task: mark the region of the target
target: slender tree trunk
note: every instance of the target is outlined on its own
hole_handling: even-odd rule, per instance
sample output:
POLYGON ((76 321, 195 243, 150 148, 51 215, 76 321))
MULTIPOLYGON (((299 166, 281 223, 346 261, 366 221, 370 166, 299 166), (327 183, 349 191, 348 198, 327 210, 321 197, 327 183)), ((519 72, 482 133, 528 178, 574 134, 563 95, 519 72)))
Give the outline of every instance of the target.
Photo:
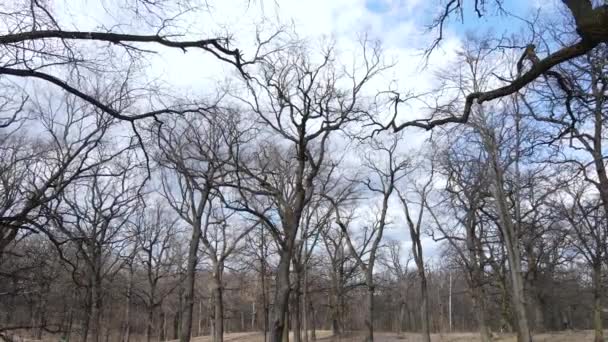
POLYGON ((147 318, 146 337, 146 341, 149 342, 151 341, 151 339, 153 328, 153 323, 154 305, 150 304, 147 309, 147 318))
POLYGON ((166 315, 164 311, 161 311, 160 315, 161 315, 160 319, 162 323, 161 323, 162 325, 159 334, 159 340, 161 341, 165 341, 166 339, 166 315))
POLYGON ((89 333, 92 314, 93 301, 92 296, 92 288, 93 287, 89 286, 86 291, 85 310, 86 311, 81 325, 80 342, 87 342, 88 337, 89 333))
POLYGON ((221 280, 216 278, 214 286, 214 306, 215 310, 214 317, 214 327, 213 342, 223 342, 224 328, 224 319, 223 296, 223 290, 221 280))
POLYGON ((328 297, 329 301, 329 315, 330 313, 332 336, 339 336, 341 332, 340 329, 340 314, 339 305, 340 301, 339 296, 338 282, 335 278, 335 275, 332 279, 332 285, 330 293, 328 297))
POLYGON ((309 337, 308 302, 308 284, 307 269, 308 267, 305 263, 304 268, 303 291, 301 307, 302 305, 302 318, 304 337, 304 342, 309 342, 309 337))
POLYGON ((604 340, 603 334, 602 315, 602 285, 601 262, 596 262, 593 268, 593 282, 594 286, 593 290, 594 298, 594 309, 593 320, 595 336, 594 342, 603 342, 604 340))
POLYGON ((203 312, 202 308, 203 306, 203 299, 201 298, 199 299, 198 316, 198 321, 197 334, 198 336, 202 336, 204 327, 202 326, 204 325, 203 312))
POLYGON ((251 323, 251 331, 255 331, 255 325, 257 312, 256 309, 256 304, 255 300, 253 301, 252 302, 252 306, 251 323))
POLYGON ((316 319, 314 307, 312 301, 309 301, 310 315, 311 321, 310 319, 311 325, 311 341, 316 341, 316 319))
POLYGON ((476 306, 477 315, 480 334, 481 342, 491 342, 492 338, 490 330, 487 321, 487 308, 485 298, 485 294, 480 284, 475 284, 472 289, 473 293, 473 298, 475 302, 476 306))
POLYGON ((265 243, 264 228, 263 224, 261 228, 260 241, 260 275, 261 281, 262 301, 263 326, 264 342, 268 342, 269 322, 269 307, 267 298, 266 285, 266 270, 265 268, 266 264, 265 260, 266 252, 265 243))
POLYGON ((125 309, 125 321, 124 342, 130 342, 130 335, 131 307, 131 299, 133 287, 133 267, 134 266, 130 265, 129 270, 129 277, 127 291, 125 309))
POLYGON ((507 206, 507 197, 504 192, 503 188, 504 184, 504 179, 501 167, 498 161, 498 153, 496 145, 490 138, 486 136, 486 144, 491 156, 492 166, 495 179, 492 188, 493 196, 496 202, 500 228, 506 249, 512 290, 512 302, 515 312, 517 320, 517 342, 532 342, 531 335, 526 307, 523 278, 522 276, 521 255, 517 233, 507 206))
POLYGON ((289 342, 290 322, 290 312, 288 309, 285 313, 285 319, 284 317, 285 326, 283 330, 282 341, 283 342, 289 342))
POLYGON ((183 313, 179 338, 181 342, 189 342, 191 338, 194 302, 194 293, 196 274, 196 268, 198 261, 198 250, 201 234, 201 223, 198 219, 192 226, 192 235, 190 240, 185 282, 185 306, 182 311, 183 313))
POLYGON ((406 307, 404 299, 400 304, 399 315, 397 328, 397 332, 399 336, 402 336, 404 331, 403 332, 403 328, 405 321, 405 313, 406 307))
POLYGON ((270 342, 281 342, 283 339, 283 334, 286 324, 285 317, 288 310, 290 293, 289 272, 289 268, 291 261, 291 253, 289 252, 291 247, 287 247, 288 249, 281 252, 281 255, 276 276, 275 304, 273 305, 272 321, 270 333, 270 342))
POLYGON ((420 265, 419 269, 421 292, 421 306, 420 313, 421 317, 422 339, 423 342, 431 342, 430 333, 429 317, 428 292, 426 275, 424 269, 424 265, 420 265))
POLYGON ((293 332, 294 342, 302 342, 301 335, 301 324, 302 322, 300 305, 301 299, 301 279, 299 274, 300 273, 296 272, 295 288, 292 295, 293 299, 292 304, 292 308, 291 312, 293 312, 293 332))
POLYGON ((373 315, 374 317, 374 287, 373 283, 368 283, 368 294, 367 292, 368 310, 367 315, 365 319, 365 323, 367 330, 366 342, 373 342, 374 340, 373 315))
POLYGON ((97 275, 95 275, 93 285, 91 289, 92 308, 91 309, 91 322, 90 320, 91 328, 91 332, 90 334, 92 342, 98 342, 101 334, 101 311, 102 307, 101 288, 101 278, 97 275))

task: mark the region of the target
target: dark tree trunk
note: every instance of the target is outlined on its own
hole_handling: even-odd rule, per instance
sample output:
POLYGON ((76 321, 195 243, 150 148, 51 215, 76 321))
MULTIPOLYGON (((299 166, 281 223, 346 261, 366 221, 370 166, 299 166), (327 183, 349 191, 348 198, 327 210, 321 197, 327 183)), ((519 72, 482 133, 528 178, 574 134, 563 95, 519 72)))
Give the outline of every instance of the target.
POLYGON ((194 293, 196 274, 196 268, 198 261, 198 249, 201 236, 201 221, 197 219, 192 226, 192 234, 189 246, 188 258, 185 283, 185 305, 182 309, 183 315, 181 324, 180 337, 179 335, 180 342, 189 342, 191 338, 192 325, 193 319, 194 299, 194 293))
POLYGON ((601 262, 596 262, 593 268, 593 282, 594 286, 593 290, 594 298, 594 305, 593 321, 595 337, 594 340, 596 342, 603 342, 604 340, 603 334, 602 313, 602 277, 601 270, 602 266, 601 262))
POLYGON ((216 282, 214 292, 214 306, 215 310, 214 317, 214 331, 213 338, 214 342, 223 342, 224 328, 224 319, 223 296, 223 290, 221 280, 217 279, 214 281, 216 282))
POLYGON ((373 325, 374 309, 374 284, 368 284, 367 302, 368 308, 368 312, 365 321, 367 331, 366 342, 374 342, 374 329, 373 325))
POLYGON ((289 251, 282 251, 276 276, 275 304, 273 308, 271 329, 270 332, 270 342, 281 342, 283 339, 283 332, 285 328, 285 317, 288 310, 290 292, 289 273, 289 269, 291 258, 289 251))

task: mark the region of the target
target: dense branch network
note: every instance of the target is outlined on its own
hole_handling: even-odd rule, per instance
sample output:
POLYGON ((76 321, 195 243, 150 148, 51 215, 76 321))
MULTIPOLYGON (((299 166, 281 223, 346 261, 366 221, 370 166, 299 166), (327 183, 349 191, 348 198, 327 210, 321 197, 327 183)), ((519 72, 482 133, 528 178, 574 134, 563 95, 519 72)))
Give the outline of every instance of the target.
MULTIPOLYGON (((514 80, 508 84, 492 90, 469 93, 465 99, 463 111, 460 115, 451 115, 441 118, 429 118, 413 120, 399 124, 395 122, 398 111, 397 106, 404 102, 398 95, 393 98, 394 114, 390 122, 382 127, 382 129, 391 129, 395 131, 399 131, 407 127, 416 127, 430 130, 435 127, 451 123, 467 123, 474 104, 480 104, 516 93, 542 75, 547 75, 552 68, 564 62, 586 54, 600 44, 608 42, 608 4, 593 8, 591 0, 562 0, 572 14, 576 24, 577 33, 580 37, 579 41, 569 46, 564 47, 542 59, 538 59, 527 72, 520 75, 514 80)), ((439 19, 440 39, 444 22, 450 14, 461 6, 461 1, 453 0, 446 5, 446 10, 439 19)), ((437 39, 433 46, 439 43, 437 39)), ((476 1, 476 10, 479 3, 476 1)))

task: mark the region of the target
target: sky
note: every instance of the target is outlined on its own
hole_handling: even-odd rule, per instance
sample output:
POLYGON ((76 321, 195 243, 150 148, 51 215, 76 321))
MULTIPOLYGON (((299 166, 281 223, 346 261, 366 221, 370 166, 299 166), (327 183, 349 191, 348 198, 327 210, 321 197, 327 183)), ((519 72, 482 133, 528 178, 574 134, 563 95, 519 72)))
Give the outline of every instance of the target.
MULTIPOLYGON (((299 37, 310 42, 313 48, 320 46, 322 41, 334 41, 342 59, 347 63, 357 58, 358 40, 362 35, 381 42, 386 60, 396 65, 371 84, 370 94, 385 89, 389 85, 396 90, 420 92, 431 89, 435 81, 433 77, 435 71, 448 67, 468 34, 482 35, 489 32, 500 35, 520 32, 526 28, 525 22, 517 17, 529 18, 539 11, 555 11, 558 0, 506 0, 503 9, 511 15, 498 14, 491 8, 483 18, 477 18, 472 8, 465 7, 463 19, 453 16, 444 29, 444 39, 426 62, 423 56, 424 50, 429 47, 437 33, 427 29, 446 1, 412 0, 238 0, 207 1, 201 10, 187 13, 176 19, 176 26, 189 32, 184 39, 200 39, 229 33, 233 39, 232 44, 242 50, 246 59, 254 51, 256 30, 265 38, 282 26, 293 28, 299 37)), ((148 58, 143 77, 151 81, 161 80, 164 87, 170 91, 191 96, 212 96, 219 85, 236 74, 232 67, 220 62, 209 54, 192 49, 186 52, 176 49, 160 49, 158 53, 148 58)), ((65 29, 95 30, 102 26, 125 32, 151 33, 142 18, 130 18, 117 6, 130 0, 77 1, 57 0, 55 11, 59 14, 65 29)), ((403 224, 387 230, 387 237, 404 242, 407 251, 410 247, 409 237, 403 224)), ((404 134, 404 145, 412 146, 421 143, 426 133, 414 129, 404 134)), ((432 258, 437 256, 437 246, 427 237, 425 241, 426 255, 432 258)), ((394 222, 402 222, 400 206, 396 202, 390 213, 394 222)), ((406 110, 400 116, 400 120, 408 120, 420 114, 414 110, 406 110)), ((472 6, 472 1, 465 1, 465 6, 472 6)), ((373 210, 374 206, 370 205, 365 211, 373 210)))

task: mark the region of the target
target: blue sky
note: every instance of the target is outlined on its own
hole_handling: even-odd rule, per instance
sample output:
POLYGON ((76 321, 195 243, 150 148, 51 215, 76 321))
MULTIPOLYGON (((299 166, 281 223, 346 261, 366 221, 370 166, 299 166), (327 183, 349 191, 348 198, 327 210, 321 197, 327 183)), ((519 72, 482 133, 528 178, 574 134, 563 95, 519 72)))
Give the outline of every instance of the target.
MULTIPOLYGON (((445 30, 453 32, 459 36, 464 37, 467 32, 477 32, 481 33, 490 31, 496 34, 515 33, 526 27, 525 23, 515 17, 528 18, 534 15, 539 7, 537 1, 521 0, 506 1, 503 5, 503 10, 514 16, 501 13, 494 7, 489 5, 484 16, 479 18, 474 10, 474 2, 465 0, 463 6, 463 16, 453 13, 445 30)), ((428 26, 433 21, 434 15, 444 8, 435 1, 395 0, 365 0, 366 9, 385 18, 388 23, 409 20, 413 20, 418 27, 422 29, 428 26)), ((551 10, 553 6, 550 1, 546 1, 541 11, 551 10)))

